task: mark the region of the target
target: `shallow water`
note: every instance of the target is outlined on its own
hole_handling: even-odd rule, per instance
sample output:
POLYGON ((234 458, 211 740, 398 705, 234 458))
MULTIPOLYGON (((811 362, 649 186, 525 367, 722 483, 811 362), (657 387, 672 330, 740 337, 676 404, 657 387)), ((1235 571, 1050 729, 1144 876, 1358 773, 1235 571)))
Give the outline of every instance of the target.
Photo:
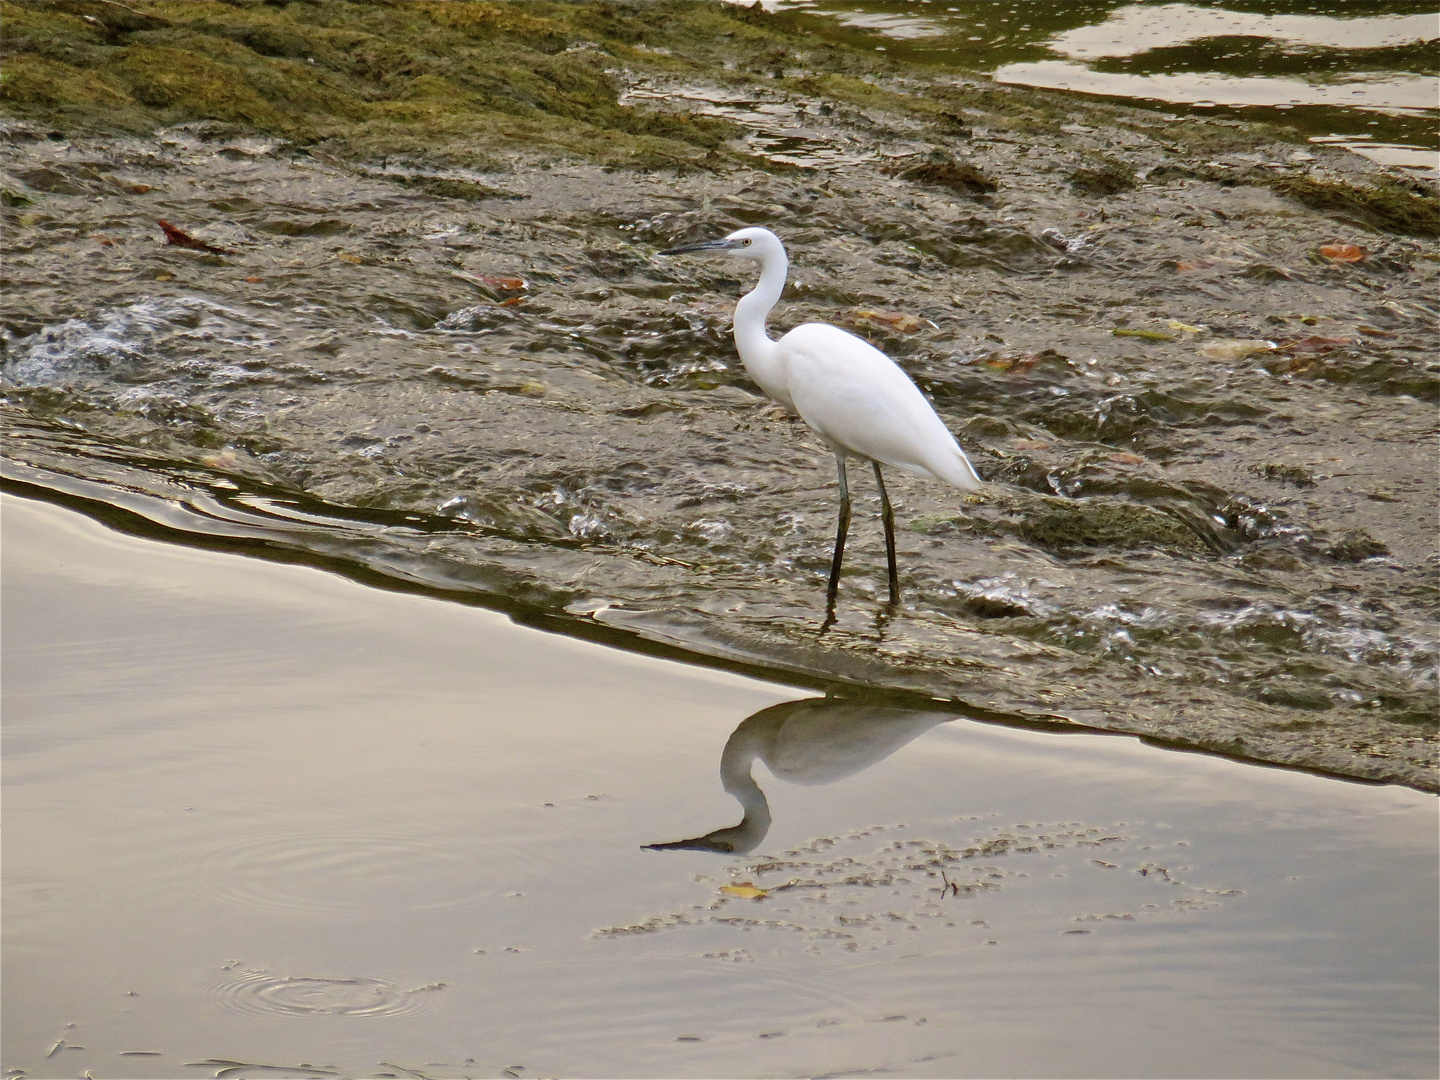
POLYGON ((1436 42, 1440 35, 1440 16, 1433 4, 1408 2, 1279 4, 1097 3, 1037 3, 1026 0, 968 0, 953 6, 941 0, 765 0, 766 8, 804 10, 892 40, 884 48, 909 61, 990 73, 998 82, 1067 90, 1137 103, 1267 119, 1296 126, 1317 140, 1343 146, 1376 162, 1437 173, 1437 105, 1436 42))
POLYGON ((397 168, 345 166, 198 127, 99 143, 16 140, 8 160, 34 197, 9 215, 4 366, 7 475, 161 517, 189 534, 244 535, 608 631, 843 684, 903 688, 1015 714, 1054 716, 1255 756, 1430 787, 1435 690, 1434 479, 1426 449, 1434 427, 1434 241, 1367 233, 1256 187, 1223 183, 1229 173, 1342 176, 1366 163, 1331 147, 1304 154, 1288 144, 1188 161, 1196 169, 1100 199, 1055 175, 1103 151, 1177 171, 1146 117, 1065 124, 1047 150, 981 125, 1006 113, 969 111, 969 134, 942 137, 772 84, 739 90, 635 77, 629 91, 753 117, 751 151, 806 164, 792 173, 666 176, 561 164, 477 177, 507 198, 440 199, 394 183, 397 168), (837 625, 820 633, 835 501, 829 457, 804 427, 766 410, 733 355, 728 316, 747 279, 722 262, 656 259, 660 247, 758 221, 782 231, 796 266, 776 330, 813 318, 849 326, 888 350, 921 383, 990 485, 986 500, 962 503, 943 487, 894 476, 905 603, 893 614, 880 603, 883 552, 868 486, 862 486, 837 625), (972 196, 891 177, 885 164, 928 151, 922 137, 952 144, 960 161, 1000 178, 997 194, 972 196), (182 219, 229 255, 157 244, 160 217, 182 219), (1325 261, 1318 244, 1362 238, 1372 255, 1357 265, 1325 261), (898 313, 919 329, 903 334, 882 321, 898 313))
POLYGON ((4 1066, 31 1076, 773 1076, 1419 1076, 1434 1075, 1435 800, 1407 788, 1362 785, 1145 746, 1127 737, 1017 730, 945 713, 811 697, 787 687, 539 632, 477 607, 368 588, 318 570, 139 540, 52 504, 7 497, 4 506, 6 925, 4 1066), (773 821, 749 855, 641 849, 733 824, 740 812, 716 774, 728 745, 729 770, 764 743, 755 775, 773 821), (720 891, 742 881, 770 891, 759 900, 720 891))

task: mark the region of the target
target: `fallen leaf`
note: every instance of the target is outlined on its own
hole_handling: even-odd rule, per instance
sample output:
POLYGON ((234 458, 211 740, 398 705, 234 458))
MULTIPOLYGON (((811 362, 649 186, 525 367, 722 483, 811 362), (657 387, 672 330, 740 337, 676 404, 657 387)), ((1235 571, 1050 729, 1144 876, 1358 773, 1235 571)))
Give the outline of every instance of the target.
POLYGON ((253 276, 249 276, 244 279, 247 283, 255 284, 262 281, 261 277, 253 276))
POLYGON ((479 285, 484 285, 497 290, 511 292, 527 290, 529 285, 521 278, 499 277, 486 274, 477 274, 461 271, 452 271, 452 276, 479 285))
POLYGON ((1008 355, 1001 353, 994 353, 983 358, 982 363, 993 370, 1004 372, 1022 372, 1027 371, 1034 367, 1039 358, 1037 354, 1008 355))
POLYGON ((1125 452, 1118 452, 1109 455, 1109 460, 1113 462, 1124 464, 1140 465, 1145 464, 1145 459, 1137 455, 1125 452))
POLYGON ((526 298, 524 297, 512 297, 501 302, 499 306, 516 306, 525 302, 526 298))
POLYGON ((870 309, 855 309, 851 316, 853 321, 884 326, 901 333, 909 334, 918 332, 924 328, 926 321, 908 313, 870 309))
POLYGON ((1278 347, 1275 342, 1257 339, 1241 339, 1213 342, 1201 347, 1200 353, 1208 358, 1220 360, 1234 360, 1258 353, 1273 351, 1278 347))
POLYGON ((1206 331, 1207 327, 1200 325, 1190 325, 1180 321, 1172 319, 1167 324, 1170 329, 1182 331, 1186 333, 1202 333, 1206 331))
POLYGON ((751 882, 744 882, 737 885, 729 885, 721 886, 719 891, 724 893, 742 898, 758 899, 768 897, 769 893, 765 890, 755 887, 751 882))
POLYGON ((337 259, 351 264, 358 265, 364 264, 361 256, 349 253, 342 252, 337 254, 337 259))
POLYGON ((1112 335, 1118 337, 1130 337, 1158 341, 1176 341, 1175 335, 1157 331, 1143 330, 1120 327, 1112 329, 1112 335))
POLYGON ((155 274, 153 280, 162 282, 167 281, 174 280, 175 275, 165 271, 162 271, 155 274))
POLYGON ((153 190, 152 186, 143 184, 128 185, 125 190, 129 193, 134 194, 143 194, 153 190))
POLYGON ((1335 262, 1356 263, 1364 261, 1371 254, 1367 249, 1359 245, 1342 243, 1320 245, 1319 252, 1321 256, 1335 262))
POLYGON ((1379 337, 1392 337, 1396 336, 1394 333, 1382 330, 1369 325, 1359 324, 1355 329, 1360 333, 1368 336, 1379 337))
POLYGON ((235 252, 212 245, 189 234, 171 223, 162 219, 157 219, 157 223, 164 232, 167 244, 194 250, 198 250, 218 254, 235 254, 235 252))
POLYGON ((1022 450, 1045 450, 1050 448, 1051 444, 1043 441, 1021 439, 1013 442, 1013 447, 1022 450))

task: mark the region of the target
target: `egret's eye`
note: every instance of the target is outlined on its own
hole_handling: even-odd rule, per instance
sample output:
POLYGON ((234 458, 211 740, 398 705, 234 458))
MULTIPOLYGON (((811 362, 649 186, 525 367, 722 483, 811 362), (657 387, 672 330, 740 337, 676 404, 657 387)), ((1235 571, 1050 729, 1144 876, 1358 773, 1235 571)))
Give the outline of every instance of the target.
POLYGON ((743 242, 744 246, 749 246, 752 244, 752 240, 747 238, 743 242))

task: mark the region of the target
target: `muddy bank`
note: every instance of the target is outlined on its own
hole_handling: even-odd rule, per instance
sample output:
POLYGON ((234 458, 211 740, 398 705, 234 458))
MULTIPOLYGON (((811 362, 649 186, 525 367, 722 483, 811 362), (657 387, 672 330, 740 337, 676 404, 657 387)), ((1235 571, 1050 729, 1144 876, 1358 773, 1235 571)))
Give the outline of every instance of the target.
MULTIPOLYGON (((7 93, 5 346, 7 466, 16 478, 127 506, 173 527, 319 557, 810 680, 911 691, 1020 715, 1053 715, 1191 746, 1433 789, 1435 568, 1434 191, 1348 154, 1233 121, 1175 120, 973 78, 908 76, 853 48, 796 35, 804 20, 694 4, 689 24, 659 5, 470 5, 490 38, 450 65, 471 106, 447 90, 393 124, 377 116, 414 100, 460 30, 343 29, 320 20, 420 18, 427 5, 248 6, 132 4, 165 27, 104 25, 108 5, 27 5, 95 32, 87 78, 114 81, 113 131, 95 110, 7 93), (727 320, 748 280, 728 263, 656 259, 655 251, 745 224, 773 227, 790 246, 793 276, 772 330, 815 319, 846 325, 892 353, 931 396, 990 486, 974 500, 897 476, 905 605, 888 615, 874 494, 861 485, 838 625, 820 635, 835 495, 828 456, 804 428, 765 404, 734 359, 727 320), (338 99, 295 120, 225 114, 181 93, 158 105, 125 79, 144 49, 200 49, 224 38, 222 61, 253 82, 277 66, 354 83, 357 116, 344 128, 338 99), (593 74, 594 107, 518 91, 519 74, 483 101, 472 87, 497 50, 554 89, 574 62, 593 74), (379 40, 406 44, 412 67, 370 78, 355 58, 379 40), (315 56, 278 54, 236 19, 304 35, 315 56), (205 246, 166 245, 162 218, 205 246)), ((66 64, 37 28, 30 63, 66 64)))

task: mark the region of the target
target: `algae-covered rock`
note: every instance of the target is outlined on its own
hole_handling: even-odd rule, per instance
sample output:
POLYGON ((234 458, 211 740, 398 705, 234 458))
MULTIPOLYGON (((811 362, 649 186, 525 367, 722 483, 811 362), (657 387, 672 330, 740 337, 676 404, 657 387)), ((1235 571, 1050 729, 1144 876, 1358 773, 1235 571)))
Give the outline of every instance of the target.
POLYGON ((1175 517, 1152 507, 1109 497, 1070 499, 1026 493, 1008 493, 994 496, 972 512, 982 527, 1016 536, 1043 549, 1062 553, 1078 549, 1101 548, 1123 551, 1153 548, 1185 554, 1204 554, 1208 549, 1203 540, 1187 525, 1175 517))
MULTIPOLYGON (((305 144, 326 139, 329 151, 360 159, 410 154, 434 160, 501 146, 594 158, 617 164, 666 167, 705 162, 706 154, 744 158, 723 146, 739 132, 733 123, 715 116, 620 106, 617 66, 714 67, 722 53, 749 67, 768 52, 788 56, 807 35, 786 28, 786 20, 764 18, 723 3, 545 4, 462 2, 333 2, 282 6, 197 1, 140 3, 133 10, 116 4, 3 3, 8 51, 0 98, 15 114, 94 132, 134 131, 203 119, 240 123, 305 144)), ((833 94, 869 85, 837 74, 825 88, 833 94)), ((851 49, 840 67, 855 67, 858 54, 851 49)))

